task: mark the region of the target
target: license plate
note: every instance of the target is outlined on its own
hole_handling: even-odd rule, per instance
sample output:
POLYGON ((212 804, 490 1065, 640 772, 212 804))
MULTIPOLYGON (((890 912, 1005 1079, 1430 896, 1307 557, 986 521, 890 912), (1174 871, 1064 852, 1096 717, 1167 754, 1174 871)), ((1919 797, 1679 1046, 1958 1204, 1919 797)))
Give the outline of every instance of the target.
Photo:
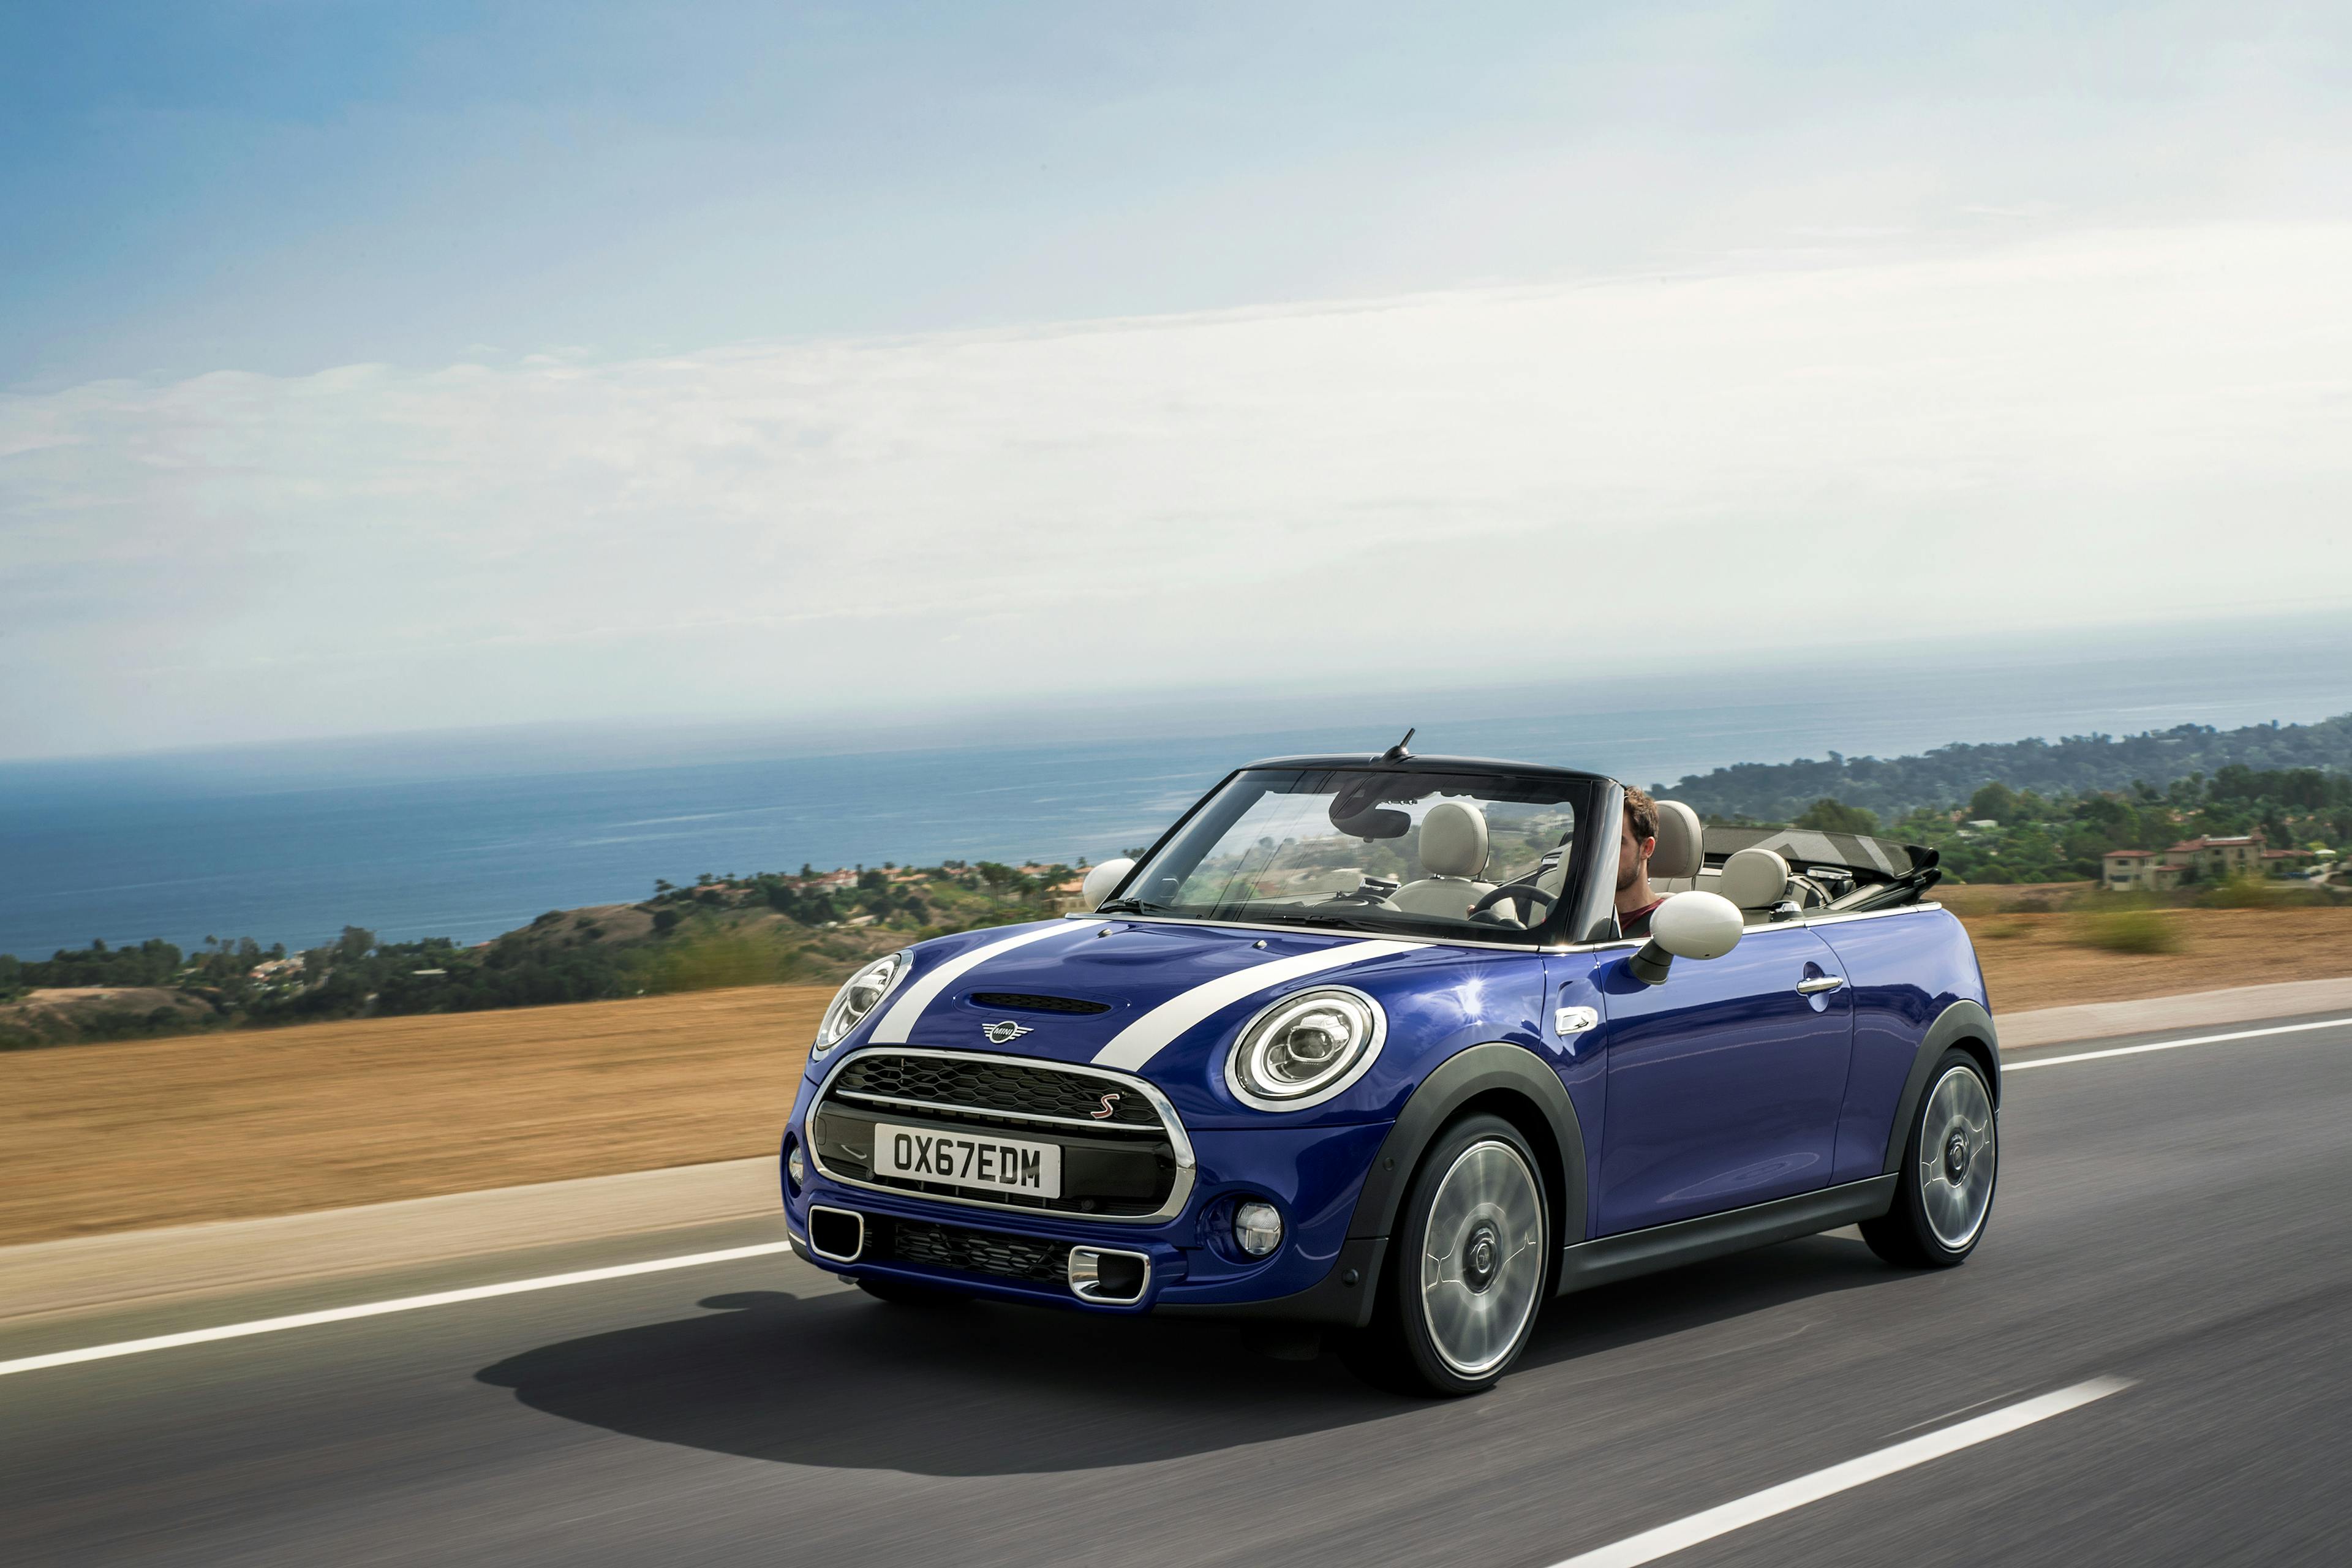
POLYGON ((950 1184, 969 1189, 1004 1192, 1052 1198, 1061 1196, 1061 1146, 992 1136, 973 1137, 887 1124, 875 1125, 873 1172, 878 1175, 950 1184))

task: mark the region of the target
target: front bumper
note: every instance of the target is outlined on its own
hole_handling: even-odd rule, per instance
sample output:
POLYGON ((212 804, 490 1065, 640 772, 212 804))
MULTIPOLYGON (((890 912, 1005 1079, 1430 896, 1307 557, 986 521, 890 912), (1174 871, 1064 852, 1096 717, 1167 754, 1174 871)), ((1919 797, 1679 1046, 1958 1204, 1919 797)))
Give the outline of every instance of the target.
MULTIPOLYGON (((952 1203, 832 1179, 810 1162, 799 1184, 781 1173, 788 1227, 803 1256, 844 1277, 893 1279, 1000 1299, 1097 1311, 1139 1313, 1165 1308, 1355 1321, 1357 1299, 1369 1299, 1379 1249, 1347 1238, 1357 1199, 1390 1125, 1375 1123, 1306 1129, 1191 1131, 1195 1179, 1179 1212, 1148 1221, 1116 1221, 981 1204, 952 1203), (1251 1260, 1232 1240, 1232 1210, 1251 1200, 1272 1202, 1284 1217, 1284 1240, 1268 1258, 1251 1260), (1109 1282, 1108 1293, 1073 1283, 1070 1253, 1080 1252, 1078 1273, 1109 1282), (859 1246, 854 1254, 843 1249, 848 1228, 830 1215, 856 1215, 859 1246), (1145 1277, 1132 1299, 1121 1299, 1134 1268, 1127 1258, 1139 1258, 1145 1277), (811 1209, 820 1211, 813 1237, 811 1209)), ((786 1136, 783 1155, 806 1135, 797 1118, 786 1136)))

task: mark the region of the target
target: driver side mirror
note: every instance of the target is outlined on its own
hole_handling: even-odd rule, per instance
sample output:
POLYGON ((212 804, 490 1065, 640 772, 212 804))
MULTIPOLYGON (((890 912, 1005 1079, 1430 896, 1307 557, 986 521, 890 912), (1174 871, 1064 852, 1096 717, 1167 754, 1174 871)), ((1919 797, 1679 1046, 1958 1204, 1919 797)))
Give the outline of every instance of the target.
POLYGON ((1694 890, 1670 895, 1651 917, 1651 940, 1628 961, 1631 973, 1644 984, 1656 985, 1665 982, 1673 958, 1712 959, 1728 953, 1737 945, 1744 931, 1745 918, 1739 907, 1719 895, 1694 890))
POLYGON ((1086 875, 1081 887, 1081 901, 1087 910, 1094 910, 1106 900, 1134 868, 1136 861, 1128 858, 1116 858, 1095 866, 1086 875))

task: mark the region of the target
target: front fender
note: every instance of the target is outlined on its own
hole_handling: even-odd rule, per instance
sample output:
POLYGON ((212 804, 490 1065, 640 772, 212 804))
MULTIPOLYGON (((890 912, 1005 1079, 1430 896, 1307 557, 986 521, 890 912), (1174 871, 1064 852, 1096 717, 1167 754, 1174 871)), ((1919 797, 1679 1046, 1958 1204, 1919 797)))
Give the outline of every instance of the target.
MULTIPOLYGON (((1586 1161, 1580 1127, 1562 1080, 1542 1059, 1522 1046, 1490 1040, 1465 1047, 1432 1069, 1412 1095, 1372 1158, 1338 1259, 1321 1282, 1294 1295, 1240 1307, 1215 1309, 1226 1315, 1361 1326, 1370 1320, 1391 1231, 1405 1192, 1423 1152, 1455 1115, 1482 1100, 1521 1126, 1543 1163, 1553 1200, 1553 1226, 1561 1239, 1553 1248, 1585 1239, 1586 1161)), ((1181 1312, 1211 1310, 1171 1305, 1159 1310, 1181 1312)))
POLYGON ((1407 1186, 1424 1150, 1449 1121, 1474 1100, 1491 1096, 1533 1105, 1549 1136, 1549 1151, 1528 1128, 1538 1156, 1551 1162, 1545 1174, 1554 1192, 1556 1246, 1584 1240, 1587 1167, 1580 1126, 1564 1084, 1550 1066, 1526 1047, 1505 1042, 1486 1042, 1462 1049, 1432 1070, 1412 1095, 1374 1159, 1349 1227, 1350 1237, 1384 1237, 1391 1235, 1407 1186))

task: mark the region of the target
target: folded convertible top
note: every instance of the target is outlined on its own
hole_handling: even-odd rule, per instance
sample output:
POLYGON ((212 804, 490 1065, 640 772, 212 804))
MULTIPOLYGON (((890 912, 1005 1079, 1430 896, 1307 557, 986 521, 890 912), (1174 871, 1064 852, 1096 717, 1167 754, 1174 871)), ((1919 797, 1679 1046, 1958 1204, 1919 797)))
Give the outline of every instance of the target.
POLYGON ((1776 851, 1800 869, 1807 864, 1843 867, 1864 874, 1864 880, 1908 877, 1915 869, 1936 861, 1932 851, 1916 853, 1912 847, 1893 841, 1856 835, 1791 828, 1742 828, 1708 826, 1704 830, 1703 850, 1709 856, 1727 856, 1748 847, 1761 847, 1776 851))

